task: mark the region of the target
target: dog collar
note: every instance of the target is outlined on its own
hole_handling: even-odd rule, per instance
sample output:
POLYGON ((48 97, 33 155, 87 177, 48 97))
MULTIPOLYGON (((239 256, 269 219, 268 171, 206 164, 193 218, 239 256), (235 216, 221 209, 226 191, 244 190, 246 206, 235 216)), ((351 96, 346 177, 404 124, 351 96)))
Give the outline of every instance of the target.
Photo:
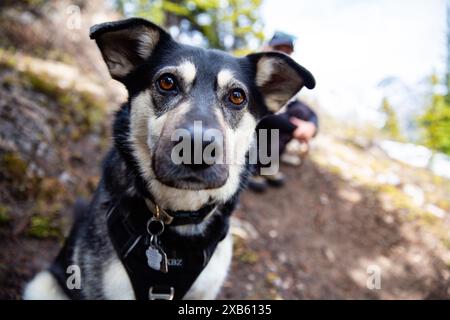
POLYGON ((192 224, 198 224, 204 221, 211 216, 217 210, 217 205, 213 204, 206 205, 198 210, 194 211, 168 211, 163 209, 152 200, 149 198, 145 198, 145 203, 147 207, 155 217, 160 220, 166 225, 172 225, 174 226, 192 224))

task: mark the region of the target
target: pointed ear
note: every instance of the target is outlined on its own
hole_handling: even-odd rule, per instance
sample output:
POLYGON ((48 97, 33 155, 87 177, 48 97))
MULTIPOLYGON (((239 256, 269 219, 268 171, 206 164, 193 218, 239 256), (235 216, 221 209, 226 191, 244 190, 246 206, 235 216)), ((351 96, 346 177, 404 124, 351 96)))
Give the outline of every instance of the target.
POLYGON ((255 74, 255 83, 263 97, 266 105, 270 111, 275 112, 282 108, 304 85, 309 89, 315 88, 315 79, 311 73, 288 56, 282 53, 274 52, 263 52, 246 56, 254 66, 255 74))
POLYGON ((127 76, 137 67, 149 58, 158 43, 162 41, 172 41, 171 36, 159 27, 144 19, 138 18, 132 18, 124 20, 93 25, 90 30, 90 38, 95 40, 107 65, 112 78, 124 82, 127 76))

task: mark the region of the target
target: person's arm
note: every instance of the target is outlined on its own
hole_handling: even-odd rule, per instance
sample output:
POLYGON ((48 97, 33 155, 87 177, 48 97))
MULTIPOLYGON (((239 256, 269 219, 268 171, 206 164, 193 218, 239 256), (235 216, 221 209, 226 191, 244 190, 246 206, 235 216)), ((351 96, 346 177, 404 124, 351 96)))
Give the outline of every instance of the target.
POLYGON ((314 124, 317 130, 319 126, 317 114, 307 105, 304 103, 298 100, 294 100, 288 104, 286 113, 287 112, 288 113, 290 117, 294 117, 302 120, 310 122, 314 124))
POLYGON ((319 127, 318 122, 319 122, 318 119, 317 114, 312 110, 311 109, 311 114, 308 120, 306 120, 314 124, 316 128, 316 132, 315 135, 317 134, 318 128, 319 127))
POLYGON ((258 123, 257 129, 277 129, 285 133, 292 134, 297 128, 297 126, 290 121, 289 116, 286 112, 284 113, 278 114, 274 114, 266 116, 258 123))
POLYGON ((318 128, 318 118, 315 112, 308 106, 299 100, 295 100, 288 104, 287 109, 287 113, 289 114, 291 123, 292 123, 298 128, 292 133, 293 137, 300 141, 307 142, 311 139, 317 134, 318 128))
POLYGON ((295 126, 296 124, 296 128, 292 134, 293 137, 298 140, 302 142, 308 143, 317 133, 317 128, 314 123, 296 118, 297 117, 291 117, 290 120, 295 126))
POLYGON ((305 141, 306 142, 317 134, 318 124, 318 118, 315 112, 310 108, 296 99, 287 106, 287 111, 282 113, 269 115, 263 118, 258 124, 257 129, 277 129, 284 133, 292 134, 296 139, 305 141))

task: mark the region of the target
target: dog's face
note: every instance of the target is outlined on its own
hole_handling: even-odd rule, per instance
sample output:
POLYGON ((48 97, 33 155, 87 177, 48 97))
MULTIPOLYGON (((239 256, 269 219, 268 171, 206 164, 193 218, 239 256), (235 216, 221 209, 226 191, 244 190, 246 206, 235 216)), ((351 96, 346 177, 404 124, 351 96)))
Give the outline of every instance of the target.
POLYGON ((91 28, 91 37, 96 40, 112 77, 122 82, 129 90, 130 119, 127 139, 140 173, 158 204, 173 210, 194 210, 211 201, 226 202, 239 188, 241 174, 245 166, 245 157, 250 147, 257 122, 268 110, 277 111, 304 86, 314 88, 314 79, 310 73, 287 56, 279 53, 263 53, 236 58, 218 50, 206 50, 177 43, 162 29, 143 19, 129 19, 122 21, 98 25, 91 28))

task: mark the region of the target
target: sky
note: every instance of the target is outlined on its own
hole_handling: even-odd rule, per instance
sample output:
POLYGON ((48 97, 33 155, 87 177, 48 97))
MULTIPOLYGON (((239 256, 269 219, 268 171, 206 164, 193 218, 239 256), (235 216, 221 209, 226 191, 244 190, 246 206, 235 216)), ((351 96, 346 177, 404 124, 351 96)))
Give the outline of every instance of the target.
POLYGON ((403 82, 413 87, 432 73, 444 74, 446 66, 446 0, 313 0, 264 0, 262 10, 262 14, 265 24, 265 33, 270 36, 277 29, 297 36, 294 59, 313 73, 317 81, 317 88, 306 94, 318 100, 323 108, 336 115, 346 117, 355 115, 364 119, 372 119, 378 115, 376 111, 380 103, 380 90, 376 86, 386 77, 397 77, 403 82))

